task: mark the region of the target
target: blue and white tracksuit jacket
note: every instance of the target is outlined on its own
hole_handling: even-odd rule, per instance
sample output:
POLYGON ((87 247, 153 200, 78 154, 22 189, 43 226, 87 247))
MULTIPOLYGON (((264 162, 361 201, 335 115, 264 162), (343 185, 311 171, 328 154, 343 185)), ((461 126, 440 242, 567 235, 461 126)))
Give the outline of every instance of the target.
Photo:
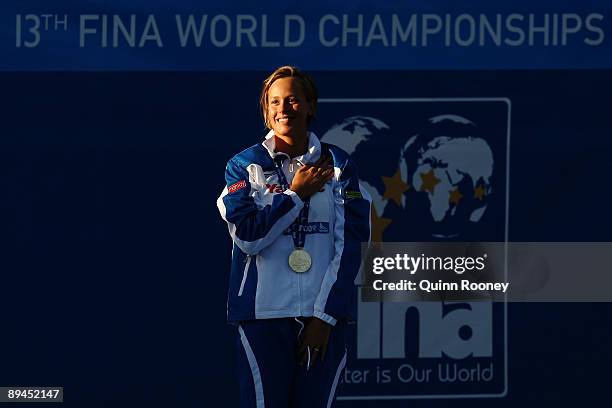
POLYGON ((321 155, 321 141, 310 131, 308 151, 302 156, 291 159, 284 153, 274 151, 273 132, 269 132, 264 142, 253 146, 235 155, 228 163, 226 169, 226 186, 217 201, 221 215, 228 225, 233 245, 228 301, 228 322, 237 322, 245 320, 305 316, 315 316, 333 325, 340 319, 353 317, 354 293, 354 281, 361 262, 361 243, 370 241, 370 198, 365 189, 360 187, 355 166, 347 153, 334 145, 325 145, 332 156, 335 172, 333 179, 325 185, 325 190, 311 196, 306 233, 305 248, 312 257, 312 265, 309 271, 302 273, 293 272, 288 265, 288 258, 294 247, 292 235, 288 229, 297 217, 304 204, 297 194, 289 189, 283 189, 274 160, 282 161, 282 170, 290 186, 296 169, 304 163, 314 163, 321 155))

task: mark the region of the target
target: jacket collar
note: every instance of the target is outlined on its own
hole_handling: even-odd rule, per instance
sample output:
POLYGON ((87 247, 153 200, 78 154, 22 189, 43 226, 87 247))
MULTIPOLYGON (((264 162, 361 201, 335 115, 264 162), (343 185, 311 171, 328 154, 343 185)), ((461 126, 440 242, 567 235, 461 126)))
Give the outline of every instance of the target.
MULTIPOLYGON (((308 147, 306 153, 294 159, 303 164, 316 162, 319 158, 321 154, 321 144, 317 136, 312 132, 308 132, 308 147)), ((266 136, 262 144, 272 158, 274 158, 278 155, 283 155, 289 157, 284 153, 275 151, 274 133, 271 129, 266 136)))

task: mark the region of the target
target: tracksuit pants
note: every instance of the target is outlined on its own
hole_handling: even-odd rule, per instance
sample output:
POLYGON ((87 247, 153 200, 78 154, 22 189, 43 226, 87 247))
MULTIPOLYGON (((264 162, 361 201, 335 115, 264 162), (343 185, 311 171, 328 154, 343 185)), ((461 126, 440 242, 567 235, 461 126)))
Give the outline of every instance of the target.
POLYGON ((298 366, 297 349, 304 318, 279 318, 242 321, 237 328, 237 360, 239 379, 241 408, 325 408, 334 406, 336 390, 346 363, 346 323, 339 322, 332 328, 324 361, 317 361, 316 365, 307 370, 306 366, 298 366))

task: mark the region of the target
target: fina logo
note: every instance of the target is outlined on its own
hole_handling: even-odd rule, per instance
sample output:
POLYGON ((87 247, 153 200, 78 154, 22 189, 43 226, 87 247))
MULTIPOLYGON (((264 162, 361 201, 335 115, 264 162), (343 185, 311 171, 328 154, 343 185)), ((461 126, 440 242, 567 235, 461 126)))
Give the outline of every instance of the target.
MULTIPOLYGON (((459 237, 466 223, 478 223, 486 210, 488 198, 492 192, 493 154, 489 144, 482 138, 473 136, 476 125, 460 115, 442 114, 429 118, 425 128, 401 141, 383 120, 368 116, 352 116, 335 125, 323 135, 322 141, 340 146, 353 157, 360 169, 360 181, 372 198, 372 242, 407 241, 411 238, 403 235, 406 228, 415 227, 413 221, 395 233, 387 229, 394 223, 406 225, 411 218, 423 219, 426 214, 431 222, 420 226, 431 238, 446 239, 459 237), (384 162, 393 164, 389 157, 395 147, 395 170, 388 168, 389 174, 381 176, 370 167, 364 167, 362 163, 375 163, 377 168, 384 162), (393 212, 388 206, 396 207, 393 212)), ((443 302, 393 303, 359 302, 357 358, 405 358, 405 322, 407 313, 417 313, 417 327, 411 327, 410 332, 419 334, 410 341, 416 344, 417 356, 421 358, 448 356, 457 360, 469 356, 488 357, 492 355, 491 305, 483 302, 468 304, 463 308, 447 311, 443 302)))
MULTIPOLYGON (((321 141, 339 146, 349 154, 358 166, 361 186, 372 196, 371 237, 372 242, 450 242, 507 241, 507 220, 508 150, 510 134, 510 101, 506 98, 356 98, 352 99, 324 99, 319 102, 335 104, 334 112, 344 119, 321 130, 321 141)), ((451 302, 437 297, 425 302, 364 302, 357 288, 357 324, 347 368, 353 374, 343 381, 344 387, 339 399, 356 400, 366 399, 443 398, 458 396, 503 396, 507 385, 505 309, 494 308, 491 302, 451 302), (492 375, 449 381, 445 370, 462 373, 477 371, 486 366, 492 375), (428 371, 434 374, 421 379, 404 374, 428 371), (411 386, 418 381, 425 387, 411 386), (368 379, 367 372, 377 374, 368 379)), ((355 283, 362 284, 359 275, 355 283)))

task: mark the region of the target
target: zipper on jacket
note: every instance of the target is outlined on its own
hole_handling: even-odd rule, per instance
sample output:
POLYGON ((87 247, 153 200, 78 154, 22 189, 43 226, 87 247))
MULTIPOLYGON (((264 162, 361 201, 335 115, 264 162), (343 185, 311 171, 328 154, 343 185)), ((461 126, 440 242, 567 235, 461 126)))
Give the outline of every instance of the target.
POLYGON ((238 294, 238 296, 242 296, 243 291, 245 283, 247 278, 248 272, 250 265, 252 256, 251 255, 247 255, 246 261, 243 273, 243 277, 241 283, 238 294))

